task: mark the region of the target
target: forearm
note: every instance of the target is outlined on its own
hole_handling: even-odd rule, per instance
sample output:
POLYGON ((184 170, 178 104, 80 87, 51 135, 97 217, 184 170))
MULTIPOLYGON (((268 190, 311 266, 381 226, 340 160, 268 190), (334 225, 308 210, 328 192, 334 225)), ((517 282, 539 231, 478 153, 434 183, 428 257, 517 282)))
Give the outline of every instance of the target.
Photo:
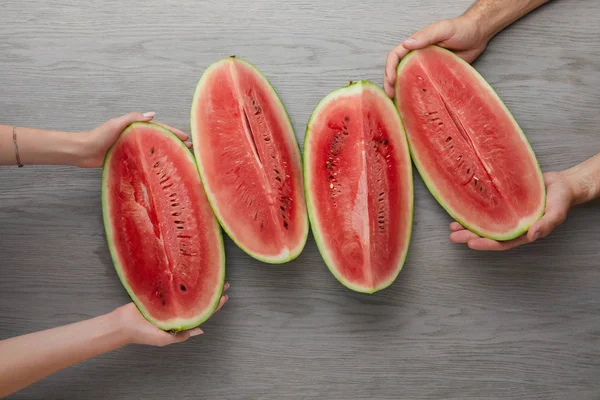
POLYGON ((482 30, 484 35, 491 38, 505 28, 525 15, 550 0, 477 0, 464 14, 465 17, 471 18, 477 21, 482 30))
POLYGON ((0 397, 8 395, 60 370, 95 356, 121 347, 129 343, 130 339, 126 333, 122 319, 117 310, 108 314, 84 321, 60 327, 0 341, 0 397))
POLYGON ((600 198, 600 152, 594 156, 579 164, 562 172, 562 174, 570 187, 573 194, 573 205, 578 205, 600 198))
MULTIPOLYGON (((80 133, 68 132, 52 131, 21 127, 16 127, 16 140, 21 164, 26 165, 77 165, 78 161, 78 155, 81 145, 81 137, 80 133)), ((13 136, 13 126, 0 125, 0 165, 17 165, 15 146, 13 136)))

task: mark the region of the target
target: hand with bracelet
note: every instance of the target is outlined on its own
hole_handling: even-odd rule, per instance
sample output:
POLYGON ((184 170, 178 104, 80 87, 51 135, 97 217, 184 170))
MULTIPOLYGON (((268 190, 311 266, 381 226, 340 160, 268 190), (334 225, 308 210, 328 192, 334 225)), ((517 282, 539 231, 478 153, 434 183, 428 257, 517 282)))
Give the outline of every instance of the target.
MULTIPOLYGON (((173 334, 158 329, 143 317, 133 302, 106 314, 77 323, 33 333, 0 341, 0 397, 4 397, 62 369, 103 353, 131 344, 163 346, 184 341, 204 332, 199 328, 173 334)), ((101 167, 108 150, 127 126, 138 121, 150 122, 154 117, 154 113, 131 113, 111 120, 88 132, 64 132, 0 125, 0 165, 70 165, 82 167, 101 167)), ((192 146, 189 136, 180 130, 161 124, 175 133, 188 147, 192 146)), ((215 313, 227 302, 228 296, 223 294, 215 313)), ((224 291, 230 287, 226 282, 224 291)))
MULTIPOLYGON (((384 76, 384 88, 389 97, 393 98, 397 67, 402 59, 411 51, 434 45, 449 49, 469 63, 475 60, 485 49, 492 38, 506 27, 550 0, 478 0, 464 13, 460 16, 436 22, 415 33, 388 53, 384 76)), ((474 250, 507 250, 543 238, 564 222, 571 207, 591 201, 600 197, 600 153, 584 162, 564 171, 544 173, 544 177, 547 193, 547 198, 545 212, 542 218, 531 226, 527 233, 516 239, 504 242, 500 242, 481 237, 467 230, 457 222, 450 223, 450 241, 457 243, 464 243, 474 250)))
MULTIPOLYGON (((82 167, 101 167, 107 151, 117 139, 122 131, 130 124, 136 122, 149 122, 154 118, 155 112, 143 113, 133 112, 110 120, 88 132, 64 132, 43 130, 13 126, 0 125, 0 165, 70 165, 82 167)), ((175 128, 154 121, 170 130, 191 148, 192 144, 187 134, 175 128)))

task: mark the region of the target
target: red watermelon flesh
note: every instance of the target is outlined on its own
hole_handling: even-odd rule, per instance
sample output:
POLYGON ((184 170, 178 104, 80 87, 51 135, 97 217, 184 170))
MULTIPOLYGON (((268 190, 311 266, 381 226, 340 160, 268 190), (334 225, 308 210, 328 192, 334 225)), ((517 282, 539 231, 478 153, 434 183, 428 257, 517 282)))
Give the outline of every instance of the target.
POLYGON ((304 148, 304 159, 306 195, 312 229, 320 251, 333 275, 343 284, 352 290, 370 293, 380 290, 390 285, 399 273, 407 253, 411 233, 413 206, 413 189, 411 163, 406 140, 400 120, 392 102, 378 86, 367 81, 360 81, 333 92, 320 102, 309 121, 304 148))
POLYGON ((134 123, 125 130, 107 155, 103 175, 103 210, 108 242, 116 269, 123 284, 146 318, 161 329, 177 331, 197 326, 210 316, 218 304, 224 283, 224 253, 220 229, 207 200, 191 153, 175 135, 158 125, 149 123, 134 123))
POLYGON ((197 86, 191 112, 191 122, 194 147, 200 172, 210 201, 217 217, 228 234, 240 248, 257 259, 271 263, 286 262, 298 256, 305 244, 308 232, 308 220, 304 198, 300 154, 293 130, 284 107, 268 81, 254 66, 238 58, 231 57, 217 62, 207 69, 197 86))
POLYGON ((513 239, 526 231, 543 213, 545 201, 545 189, 541 172, 534 154, 523 132, 496 93, 474 68, 452 53, 439 47, 431 46, 425 49, 412 52, 402 61, 398 68, 395 99, 407 133, 413 159, 428 188, 450 215, 471 230, 483 236, 499 240, 513 239))

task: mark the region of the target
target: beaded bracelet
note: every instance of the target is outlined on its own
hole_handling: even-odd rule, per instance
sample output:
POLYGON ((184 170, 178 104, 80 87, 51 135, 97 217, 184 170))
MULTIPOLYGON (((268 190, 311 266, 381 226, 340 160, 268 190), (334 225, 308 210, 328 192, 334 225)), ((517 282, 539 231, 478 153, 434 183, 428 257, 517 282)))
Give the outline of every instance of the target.
POLYGON ((17 143, 16 130, 16 126, 13 126, 13 140, 16 158, 17 164, 19 168, 23 167, 23 164, 21 164, 19 152, 17 143))

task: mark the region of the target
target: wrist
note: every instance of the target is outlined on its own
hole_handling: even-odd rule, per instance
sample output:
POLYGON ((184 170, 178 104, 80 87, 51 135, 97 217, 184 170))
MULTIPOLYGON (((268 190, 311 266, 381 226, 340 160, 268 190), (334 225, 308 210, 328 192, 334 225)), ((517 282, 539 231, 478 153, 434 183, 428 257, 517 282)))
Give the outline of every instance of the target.
POLYGON ((599 196, 598 195, 599 189, 597 185, 591 180, 582 175, 578 168, 574 167, 560 173, 570 192, 571 196, 571 206, 579 205, 590 201, 599 196))
POLYGON ((133 337, 134 338, 133 332, 131 331, 129 323, 127 316, 126 306, 122 306, 117 308, 108 314, 107 315, 111 320, 112 325, 114 328, 114 334, 118 339, 122 346, 134 343, 133 337))
POLYGON ((87 132, 68 132, 69 140, 70 145, 68 150, 69 154, 70 165, 81 167, 85 164, 88 157, 86 153, 88 146, 86 142, 86 138, 88 137, 87 132))
POLYGON ((486 44, 490 40, 501 30, 497 21, 490 15, 484 12, 479 8, 473 8, 468 10, 462 15, 458 17, 458 19, 469 25, 474 32, 480 37, 482 44, 486 44))
POLYGON ((16 134, 20 158, 23 165, 77 165, 80 148, 79 138, 75 133, 59 131, 49 131, 23 127, 16 127, 16 134))
POLYGON ((550 0, 516 0, 500 2, 501 1, 491 1, 479 0, 470 8, 463 15, 475 21, 481 31, 488 41, 501 31, 525 15, 543 4, 547 3, 550 0))

